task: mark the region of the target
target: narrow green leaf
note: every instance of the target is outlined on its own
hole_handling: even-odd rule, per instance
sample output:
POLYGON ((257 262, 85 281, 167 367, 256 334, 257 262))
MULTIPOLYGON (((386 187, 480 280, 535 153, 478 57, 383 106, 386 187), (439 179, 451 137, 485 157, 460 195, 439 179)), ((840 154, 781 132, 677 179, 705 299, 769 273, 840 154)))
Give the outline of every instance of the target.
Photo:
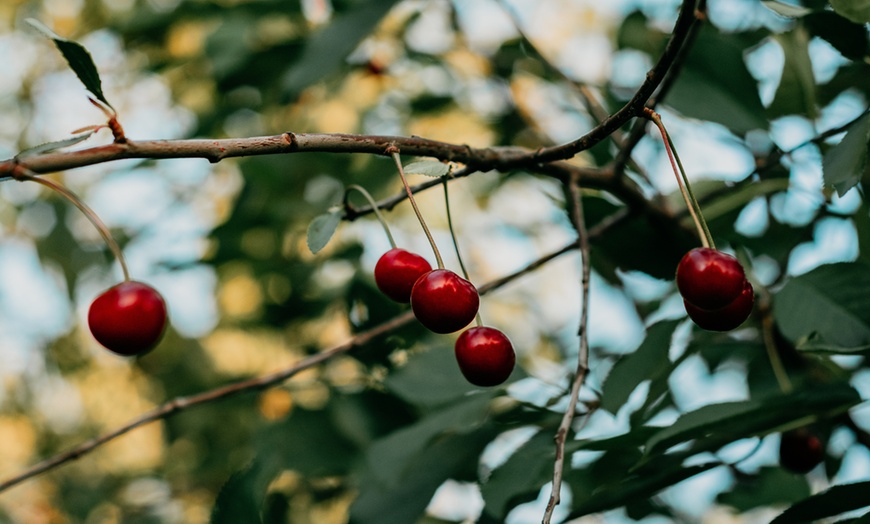
POLYGON ((386 388, 405 401, 415 405, 430 408, 449 403, 477 389, 464 379, 458 369, 452 347, 444 347, 437 345, 419 353, 412 354, 406 365, 389 374, 385 381, 386 388))
POLYGON ((849 347, 844 347, 826 342, 819 334, 814 332, 798 341, 795 348, 804 352, 826 354, 839 354, 846 355, 863 354, 870 351, 870 344, 866 344, 861 346, 849 347))
POLYGON ((781 505, 785 503, 792 503, 810 496, 811 490, 806 477, 802 475, 795 475, 779 467, 764 467, 754 476, 741 479, 730 491, 722 493, 716 498, 718 502, 735 508, 740 512, 745 512, 762 506, 781 505))
POLYGON ((835 12, 856 23, 863 24, 870 23, 870 0, 829 0, 835 12))
POLYGON ((767 8, 782 16, 790 18, 797 18, 802 17, 814 11, 809 8, 786 3, 775 0, 768 0, 760 2, 767 8))
POLYGON ((403 167, 406 174, 418 174, 437 178, 448 174, 450 169, 449 165, 436 160, 425 160, 411 163, 403 167))
POLYGON ((299 60, 291 68, 283 79, 283 86, 289 98, 295 98, 302 90, 333 72, 341 66, 347 57, 376 26, 398 0, 370 0, 355 2, 352 7, 340 13, 326 26, 308 38, 299 60))
POLYGON ((660 453, 679 443, 715 436, 715 442, 770 433, 780 427, 808 417, 814 418, 842 412, 860 402, 861 398, 855 390, 846 384, 831 384, 788 394, 753 400, 730 402, 708 405, 683 415, 672 425, 662 428, 647 441, 645 453, 649 456, 660 453))
POLYGON ((481 487, 481 493, 485 502, 484 512, 502 522, 510 509, 517 505, 534 499, 542 486, 552 479, 555 448, 552 432, 542 431, 533 436, 510 456, 505 463, 494 470, 489 478, 481 487))
POLYGON ((54 41, 56 46, 85 87, 100 101, 108 106, 112 107, 103 94, 100 76, 91 56, 85 48, 76 42, 62 38, 42 23, 29 17, 26 22, 46 36, 54 41))
POLYGON ((832 517, 848 511, 856 510, 870 506, 870 481, 834 486, 825 491, 796 503, 774 519, 770 524, 792 524, 816 522, 827 517, 832 517))
POLYGON ((823 174, 825 183, 835 188, 838 194, 842 196, 853 187, 861 182, 867 163, 868 151, 870 151, 870 111, 850 127, 840 143, 835 146, 825 154, 823 162, 823 174))
POLYGON ((31 148, 22 151, 16 155, 16 158, 23 158, 40 154, 72 146, 81 142, 92 136, 95 130, 89 130, 85 132, 64 140, 50 142, 41 144, 31 148))
POLYGON ((625 356, 616 362, 606 379, 602 388, 601 407, 614 414, 623 406, 635 388, 643 381, 656 378, 668 372, 671 368, 671 363, 668 357, 671 339, 674 331, 679 322, 673 320, 657 323, 649 328, 643 342, 634 353, 625 356))
POLYGON ((334 234, 341 222, 343 213, 340 208, 334 208, 328 212, 314 218, 310 224, 307 233, 307 244, 312 253, 317 253, 325 247, 334 234))
POLYGON ((870 267, 863 262, 823 265, 803 275, 791 279, 774 297, 774 317, 782 333, 794 343, 815 333, 828 343, 842 347, 858 347, 870 343, 870 267))
POLYGON ((814 120, 818 115, 816 99, 816 85, 809 53, 809 44, 810 38, 808 32, 804 26, 800 25, 786 33, 774 35, 774 38, 784 51, 785 61, 779 85, 773 101, 768 109, 768 114, 773 118, 788 115, 803 115, 814 120))

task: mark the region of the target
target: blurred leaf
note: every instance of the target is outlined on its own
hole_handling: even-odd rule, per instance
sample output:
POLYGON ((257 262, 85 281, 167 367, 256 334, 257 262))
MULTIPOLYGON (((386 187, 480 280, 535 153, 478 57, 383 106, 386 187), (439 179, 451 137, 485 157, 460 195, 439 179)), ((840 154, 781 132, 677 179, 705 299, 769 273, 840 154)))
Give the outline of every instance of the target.
POLYGON ((785 61, 779 85, 773 100, 768 110, 768 115, 773 118, 789 115, 802 115, 814 120, 818 115, 816 99, 816 85, 809 53, 809 36, 805 27, 799 25, 792 30, 786 33, 774 35, 774 38, 784 51, 785 61))
POLYGON ((845 512, 856 510, 870 506, 870 499, 867 495, 870 491, 870 482, 860 482, 856 483, 836 485, 823 492, 812 496, 793 505, 774 519, 770 524, 796 524, 817 521, 828 517, 832 517, 845 512))
POLYGON ((210 524, 263 523, 261 511, 265 498, 267 488, 269 483, 278 471, 278 469, 255 460, 245 468, 233 474, 223 486, 219 492, 212 510, 210 524))
POLYGON ((860 61, 868 54, 868 33, 863 24, 854 23, 833 12, 827 11, 819 11, 805 17, 803 21, 810 33, 823 39, 829 43, 844 56, 853 60, 860 61))
POLYGON ((359 483, 360 494, 350 508, 350 524, 407 524, 412 522, 424 512, 436 490, 448 479, 468 480, 475 475, 480 454, 494 436, 494 430, 490 427, 483 427, 478 430, 465 434, 450 434, 427 445, 425 449, 408 458, 401 475, 394 484, 385 485, 364 475, 359 483))
POLYGON ((334 234, 342 220, 343 213, 341 208, 334 208, 330 211, 316 217, 312 220, 307 231, 307 244, 312 253, 316 254, 326 246, 334 234))
POLYGON ((743 57, 748 42, 739 35, 729 35, 718 32, 711 24, 704 24, 688 55, 684 69, 668 94, 666 103, 686 116, 719 123, 738 133, 744 133, 753 129, 767 129, 768 124, 759 95, 757 83, 747 70, 743 57))
POLYGON ((423 452, 440 434, 462 434, 471 432, 482 425, 489 410, 489 404, 493 396, 492 391, 470 395, 451 405, 424 417, 415 424, 403 428, 375 441, 366 451, 366 464, 370 479, 386 490, 395 489, 399 487, 409 470, 412 459, 423 452))
POLYGON ((782 289, 774 295, 774 315, 777 325, 785 336, 794 342, 815 333, 828 343, 848 348, 862 346, 870 343, 870 265, 858 262, 823 265, 805 274, 790 279, 782 289))
POLYGON ((836 383, 805 390, 759 399, 721 403, 708 405, 683 415, 670 426, 662 428, 647 441, 645 453, 648 456, 665 451, 676 444, 712 436, 718 441, 726 441, 733 438, 746 437, 769 433, 779 427, 807 417, 818 417, 842 412, 861 401, 860 397, 854 389, 847 385, 836 383))
POLYGON ((425 160, 411 163, 403 167, 406 174, 418 174, 437 178, 446 175, 450 170, 449 165, 436 160, 425 160))
POLYGON ((460 373, 456 363, 453 348, 439 344, 422 351, 412 353, 407 364, 388 375, 385 381, 386 388, 407 402, 423 407, 430 408, 449 403, 478 389, 467 381, 460 373))
POLYGON ((792 503, 807 497, 812 493, 806 476, 793 474, 780 467, 762 467, 757 474, 747 478, 738 478, 737 484, 729 491, 721 493, 717 496, 717 503, 731 506, 741 513, 760 507, 778 505, 785 503, 792 503))
POLYGON ((761 2, 767 8, 782 16, 790 18, 795 18, 802 17, 813 12, 813 10, 805 7, 789 4, 776 0, 766 0, 761 2))
POLYGON ((103 95, 100 76, 90 54, 84 47, 76 42, 62 38, 42 23, 29 17, 26 22, 53 41, 79 79, 90 92, 99 100, 108 106, 112 107, 103 95))
POLYGON ((625 404, 631 394, 641 382, 658 377, 671 369, 671 363, 668 357, 671 339, 674 331, 680 321, 671 320, 657 323, 648 328, 646 336, 640 346, 634 352, 623 357, 616 362, 603 384, 601 399, 601 407, 614 414, 625 404))
POLYGON ((494 469, 488 480, 481 485, 481 494, 485 502, 484 512, 503 522, 510 509, 517 505, 534 499, 543 485, 552 480, 555 454, 555 446, 552 431, 541 430, 521 446, 501 465, 494 469))
POLYGON ((870 207, 865 202, 857 211, 853 217, 853 220, 857 231, 859 252, 858 261, 862 262, 870 266, 870 207))
POLYGON ((15 158, 23 158, 64 148, 77 144, 87 139, 94 134, 95 130, 90 130, 83 133, 64 140, 49 142, 24 150, 17 154, 15 158))
POLYGON ((823 171, 825 183, 835 188, 839 196, 843 195, 862 180, 868 167, 867 162, 868 151, 870 151, 870 112, 866 112, 862 118, 850 126, 842 140, 825 154, 823 162, 823 171))
POLYGON ((307 39, 301 55, 284 77, 282 84, 288 98, 294 99, 307 87, 332 73, 342 65, 347 57, 365 37, 369 35, 398 0, 369 0, 356 2, 352 7, 339 13, 324 27, 307 39))
POLYGON ((830 3, 836 13, 856 23, 863 24, 870 23, 870 0, 830 0, 830 3))
POLYGON ((628 475, 623 482, 604 486, 590 492, 586 498, 575 503, 568 517, 573 518, 600 512, 622 506, 632 501, 650 497, 662 490, 698 474, 720 466, 719 462, 710 462, 702 464, 684 467, 679 464, 673 464, 670 468, 645 473, 641 475, 628 475))
POLYGON ((617 35, 617 42, 620 49, 634 49, 646 52, 651 55, 656 55, 660 53, 667 40, 667 34, 657 29, 649 24, 648 19, 641 11, 633 11, 625 18, 619 28, 617 35))
POLYGON ((828 343, 817 333, 813 332, 808 336, 803 338, 797 342, 796 349, 803 352, 829 354, 842 354, 846 355, 853 354, 861 354, 870 351, 870 344, 866 344, 861 346, 851 347, 844 347, 828 343))
POLYGON ((357 454, 357 448, 341 434, 333 423, 329 410, 312 411, 299 407, 294 407, 289 418, 263 429, 257 437, 255 443, 260 460, 284 469, 291 469, 304 475, 323 476, 343 474, 349 471, 357 454))

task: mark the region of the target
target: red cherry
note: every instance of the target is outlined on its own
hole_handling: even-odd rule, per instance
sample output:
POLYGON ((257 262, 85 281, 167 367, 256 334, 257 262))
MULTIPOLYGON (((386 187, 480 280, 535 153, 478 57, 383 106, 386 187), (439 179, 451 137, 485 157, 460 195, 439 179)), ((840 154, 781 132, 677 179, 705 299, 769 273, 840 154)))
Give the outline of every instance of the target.
POLYGON ((475 287, 469 282, 450 270, 442 269, 436 269, 425 274, 418 279, 413 287, 411 295, 411 307, 417 319, 426 327, 436 333, 449 333, 454 332, 468 325, 476 316, 479 306, 479 296, 475 287))
POLYGON ((421 256, 399 248, 393 248, 382 255, 375 266, 374 275, 377 286, 387 296, 395 301, 405 303, 410 301, 412 288, 419 277, 433 269, 427 260, 421 256))
POLYGON ((501 384, 509 377, 514 368, 516 357, 511 343, 507 336, 499 330, 488 327, 472 327, 461 334, 455 342, 455 355, 460 369, 465 378, 474 385, 486 387, 501 384))
POLYGON ((748 280, 744 280, 744 286, 742 292, 729 304, 722 308, 711 310, 707 310, 699 308, 688 301, 684 300, 685 308, 689 316, 699 327, 711 331, 729 331, 736 328, 746 320, 752 311, 754 303, 754 291, 748 280))
POLYGON ((676 273, 676 281, 679 292, 686 301, 699 308, 707 310, 714 310, 722 308, 733 302, 743 290, 745 275, 743 268, 735 257, 710 248, 695 248, 688 252, 679 263, 676 273))
POLYGON ((166 326, 167 312, 165 303, 161 295, 153 288, 143 283, 134 281, 125 281, 110 288, 97 297, 91 304, 88 314, 88 324, 95 339, 112 352, 126 356, 140 355, 152 349, 160 339, 166 326))
POLYGON ((821 440, 806 428, 802 428, 786 432, 781 435, 779 452, 780 464, 783 468, 795 473, 806 474, 822 462, 825 453, 821 440))

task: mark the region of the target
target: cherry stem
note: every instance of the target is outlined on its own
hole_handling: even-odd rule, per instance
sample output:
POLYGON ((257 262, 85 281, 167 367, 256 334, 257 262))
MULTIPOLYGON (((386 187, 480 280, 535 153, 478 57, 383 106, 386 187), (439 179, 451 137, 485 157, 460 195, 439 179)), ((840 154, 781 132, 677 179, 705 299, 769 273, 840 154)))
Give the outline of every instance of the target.
POLYGON ((391 246, 394 250, 397 246, 393 236, 392 235, 388 224, 379 210, 378 206, 369 192, 364 187, 354 184, 352 184, 346 188, 345 195, 345 205, 349 206, 347 198, 351 190, 356 190, 362 194, 370 205, 377 218, 384 230, 391 246))
POLYGON ((399 153, 392 147, 392 157, 398 169, 400 177, 411 204, 421 226, 433 250, 435 256, 438 269, 444 269, 444 265, 443 260, 432 235, 420 211, 406 178, 399 153))
POLYGON ((692 192, 687 176, 679 159, 676 155, 675 148, 671 139, 662 122, 659 114, 648 108, 644 108, 644 115, 654 123, 658 128, 661 134, 669 160, 677 181, 680 190, 694 223, 703 246, 709 248, 715 249, 715 245, 702 214, 697 200, 692 192))
POLYGON ((784 393, 788 393, 792 391, 793 387, 780 357, 774 337, 774 323, 773 316, 770 309, 770 296, 768 291, 761 285, 761 303, 759 309, 761 314, 762 334, 762 338, 771 366, 780 389, 784 393))
POLYGON ((43 177, 38 177, 25 172, 18 171, 13 176, 20 181, 32 181, 43 185, 58 193, 78 208, 90 221, 96 228, 108 247, 120 264, 123 276, 125 282, 131 280, 125 258, 119 246, 112 236, 109 230, 96 213, 81 200, 75 193, 63 186, 43 177))
MULTIPOLYGON (((465 265, 459 249, 457 237, 454 230, 449 200, 448 181, 449 174, 441 177, 443 186, 446 212, 449 230, 460 267, 464 278, 470 282, 471 280, 465 265)), ((478 327, 483 327, 482 318, 478 309, 476 316, 476 323, 478 327)))

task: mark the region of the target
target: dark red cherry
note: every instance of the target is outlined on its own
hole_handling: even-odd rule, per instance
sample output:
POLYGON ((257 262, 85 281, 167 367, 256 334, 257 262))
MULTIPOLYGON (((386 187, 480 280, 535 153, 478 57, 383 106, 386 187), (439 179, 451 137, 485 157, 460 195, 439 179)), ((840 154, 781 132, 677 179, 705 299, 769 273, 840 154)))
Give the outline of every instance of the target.
POLYGON ((450 270, 442 269, 436 269, 425 274, 418 279, 413 287, 411 295, 411 305, 416 318, 426 327, 436 333, 449 333, 454 332, 468 325, 476 316, 479 306, 479 296, 475 287, 469 282, 450 270))
POLYGON ((140 355, 152 349, 159 341, 164 331, 167 320, 167 312, 165 303, 161 295, 153 288, 143 283, 134 281, 125 281, 110 288, 97 297, 91 304, 88 314, 88 322, 90 330, 97 341, 112 352, 126 356, 140 355))
POLYGON ((421 256, 399 248, 393 248, 382 255, 375 266, 374 275, 377 286, 387 296, 395 301, 405 303, 410 301, 412 288, 420 276, 432 270, 431 266, 427 260, 421 256))
POLYGON ((735 257, 710 248, 695 248, 688 252, 679 263, 676 273, 676 281, 679 292, 686 301, 699 308, 707 310, 714 310, 722 308, 732 303, 742 292, 746 278, 743 268, 735 257))
POLYGON ((510 341, 506 335, 497 329, 477 326, 464 331, 457 339, 455 345, 455 355, 460 369, 465 378, 472 384, 485 387, 494 386, 505 382, 513 371, 516 359, 514 350, 510 341))
POLYGON ((806 474, 820 464, 824 458, 824 448, 820 439, 807 428, 801 428, 796 430, 786 432, 782 434, 779 449, 780 465, 793 473, 806 474))
POLYGON ((733 302, 720 309, 712 310, 707 310, 699 308, 685 299, 684 304, 689 317, 700 327, 710 331, 729 331, 738 327, 749 317, 754 305, 754 291, 748 280, 744 280, 744 286, 742 291, 733 302))

